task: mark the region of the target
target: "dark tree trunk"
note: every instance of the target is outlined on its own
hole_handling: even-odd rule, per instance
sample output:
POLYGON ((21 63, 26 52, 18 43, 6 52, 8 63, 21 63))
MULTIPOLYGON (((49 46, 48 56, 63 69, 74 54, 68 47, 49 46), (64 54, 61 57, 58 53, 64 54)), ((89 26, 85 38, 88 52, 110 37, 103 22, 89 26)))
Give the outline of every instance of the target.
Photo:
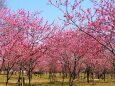
POLYGON ((87 75, 87 80, 88 84, 89 82, 90 78, 89 80, 90 76, 90 67, 87 67, 86 71, 87 75))
POLYGON ((20 69, 18 81, 19 86, 24 86, 25 81, 24 76, 23 64, 20 64, 20 69))
POLYGON ((32 86, 32 82, 31 84, 32 78, 32 73, 30 69, 29 72, 29 76, 28 74, 29 82, 29 86, 32 86))
POLYGON ((77 59, 75 57, 74 66, 72 72, 70 72, 70 77, 69 82, 69 86, 74 86, 74 81, 76 77, 77 74, 76 73, 77 59))
POLYGON ((106 72, 105 69, 103 73, 104 78, 104 82, 106 77, 106 72))
POLYGON ((73 83, 74 79, 73 81, 72 76, 69 81, 69 86, 73 86, 73 83))
POLYGON ((7 71, 7 74, 6 77, 7 75, 6 80, 6 86, 8 86, 9 80, 9 70, 7 69, 6 73, 7 71))
POLYGON ((31 84, 32 78, 32 59, 30 59, 29 66, 28 76, 29 80, 29 86, 32 86, 32 82, 31 84))

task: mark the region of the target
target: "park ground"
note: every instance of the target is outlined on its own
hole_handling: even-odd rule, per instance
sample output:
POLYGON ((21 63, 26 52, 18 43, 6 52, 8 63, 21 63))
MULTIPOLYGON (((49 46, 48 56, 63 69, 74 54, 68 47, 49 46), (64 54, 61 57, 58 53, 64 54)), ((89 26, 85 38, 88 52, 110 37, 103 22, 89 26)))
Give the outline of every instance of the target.
MULTIPOLYGON (((115 80, 113 79, 111 79, 110 75, 107 75, 106 78, 105 82, 104 80, 97 80, 93 82, 92 80, 90 83, 87 83, 86 79, 82 79, 82 75, 80 79, 76 79, 74 82, 74 86, 115 86, 115 80)), ((49 77, 48 79, 48 75, 43 75, 40 77, 37 75, 33 75, 32 86, 61 86, 62 82, 62 79, 57 73, 56 78, 56 79, 54 83, 50 82, 49 77)), ((18 78, 18 75, 13 75, 9 81, 9 86, 18 86, 17 82, 18 78)), ((5 82, 6 78, 5 75, 0 75, 0 86, 5 86, 5 82)), ((25 85, 23 86, 28 86, 28 79, 25 75, 25 85)), ((68 79, 65 79, 64 86, 68 86, 68 79)))

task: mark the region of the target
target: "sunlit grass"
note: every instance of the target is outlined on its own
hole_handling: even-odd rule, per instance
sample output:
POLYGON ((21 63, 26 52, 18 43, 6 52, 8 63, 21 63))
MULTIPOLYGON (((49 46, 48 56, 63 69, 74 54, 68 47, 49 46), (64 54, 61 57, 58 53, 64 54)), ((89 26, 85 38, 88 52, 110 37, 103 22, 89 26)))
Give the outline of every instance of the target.
MULTIPOLYGON (((48 80, 48 75, 42 75, 41 78, 37 76, 33 75, 33 77, 32 82, 33 86, 61 86, 62 82, 62 78, 58 75, 57 74, 56 79, 55 83, 51 83, 49 79, 48 80)), ((93 82, 88 83, 87 84, 86 79, 81 79, 83 78, 77 79, 74 81, 74 86, 115 86, 115 84, 114 80, 109 77, 111 76, 107 76, 105 81, 103 80, 101 80, 93 82)), ((17 82, 18 78, 18 75, 13 75, 9 81, 9 86, 18 86, 17 82)), ((5 82, 6 78, 5 75, 0 75, 0 86, 5 86, 5 82)), ((28 79, 26 75, 25 77, 25 85, 23 86, 28 86, 28 79)), ((64 86, 68 86, 68 79, 65 79, 64 82, 64 86)))

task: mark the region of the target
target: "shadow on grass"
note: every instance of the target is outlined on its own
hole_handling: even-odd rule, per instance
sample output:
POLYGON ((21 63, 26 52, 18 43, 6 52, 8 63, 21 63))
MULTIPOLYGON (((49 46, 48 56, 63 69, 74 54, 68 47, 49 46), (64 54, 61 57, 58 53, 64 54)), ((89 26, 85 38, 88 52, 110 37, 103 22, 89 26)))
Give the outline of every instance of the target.
MULTIPOLYGON (((44 82, 40 83, 42 82, 32 84, 32 86, 61 86, 62 82, 60 81, 56 81, 54 82, 44 82)), ((63 83, 64 86, 68 86, 68 83, 66 82, 63 83)), ((23 85, 26 86, 28 86, 28 84, 23 85)))
MULTIPOLYGON (((8 86, 18 86, 18 84, 16 83, 9 83, 8 86)), ((5 82, 0 82, 0 86, 5 86, 5 82)))
MULTIPOLYGON (((75 85, 74 86, 115 86, 115 85, 112 85, 115 84, 115 83, 113 83, 111 82, 111 83, 107 81, 99 81, 99 82, 95 82, 94 84, 93 82, 88 83, 86 81, 75 81, 75 85), (111 84, 112 83, 112 84, 111 84)), ((62 85, 62 81, 55 81, 55 82, 36 82, 36 83, 32 83, 32 86, 61 86, 62 85)), ((9 86, 20 86, 17 83, 9 83, 9 86)), ((0 80, 0 86, 5 86, 5 82, 3 82, 0 80)), ((63 86, 68 86, 68 82, 65 82, 63 83, 63 86)), ((24 84, 24 86, 29 86, 29 84, 27 83, 24 84)))
MULTIPOLYGON (((61 86, 62 82, 60 81, 56 81, 54 82, 44 82, 32 83, 32 86, 61 86)), ((18 83, 9 83, 9 86, 18 86, 18 83)), ((0 86, 3 86, 1 85, 5 86, 5 82, 0 82, 0 86)), ((66 82, 63 83, 64 86, 68 86, 68 83, 66 82)), ((24 86, 29 86, 29 84, 27 83, 25 83, 24 86)))

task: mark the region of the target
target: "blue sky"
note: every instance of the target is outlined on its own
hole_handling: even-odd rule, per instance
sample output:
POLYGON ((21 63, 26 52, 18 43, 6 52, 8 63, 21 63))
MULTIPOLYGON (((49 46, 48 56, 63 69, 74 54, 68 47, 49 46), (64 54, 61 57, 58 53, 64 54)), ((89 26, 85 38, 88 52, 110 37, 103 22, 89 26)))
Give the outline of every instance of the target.
MULTIPOLYGON (((41 12, 41 17, 44 17, 46 21, 47 19, 50 23, 51 22, 55 21, 53 20, 58 21, 58 17, 62 17, 63 16, 60 11, 56 8, 50 5, 51 6, 47 5, 48 0, 7 0, 7 2, 6 2, 8 7, 15 11, 15 10, 22 9, 26 9, 24 10, 35 12, 36 11, 41 12)), ((83 6, 85 8, 90 6, 90 4, 89 0, 85 0, 85 4, 84 2, 83 6)), ((74 0, 70 0, 72 1, 74 0)))

